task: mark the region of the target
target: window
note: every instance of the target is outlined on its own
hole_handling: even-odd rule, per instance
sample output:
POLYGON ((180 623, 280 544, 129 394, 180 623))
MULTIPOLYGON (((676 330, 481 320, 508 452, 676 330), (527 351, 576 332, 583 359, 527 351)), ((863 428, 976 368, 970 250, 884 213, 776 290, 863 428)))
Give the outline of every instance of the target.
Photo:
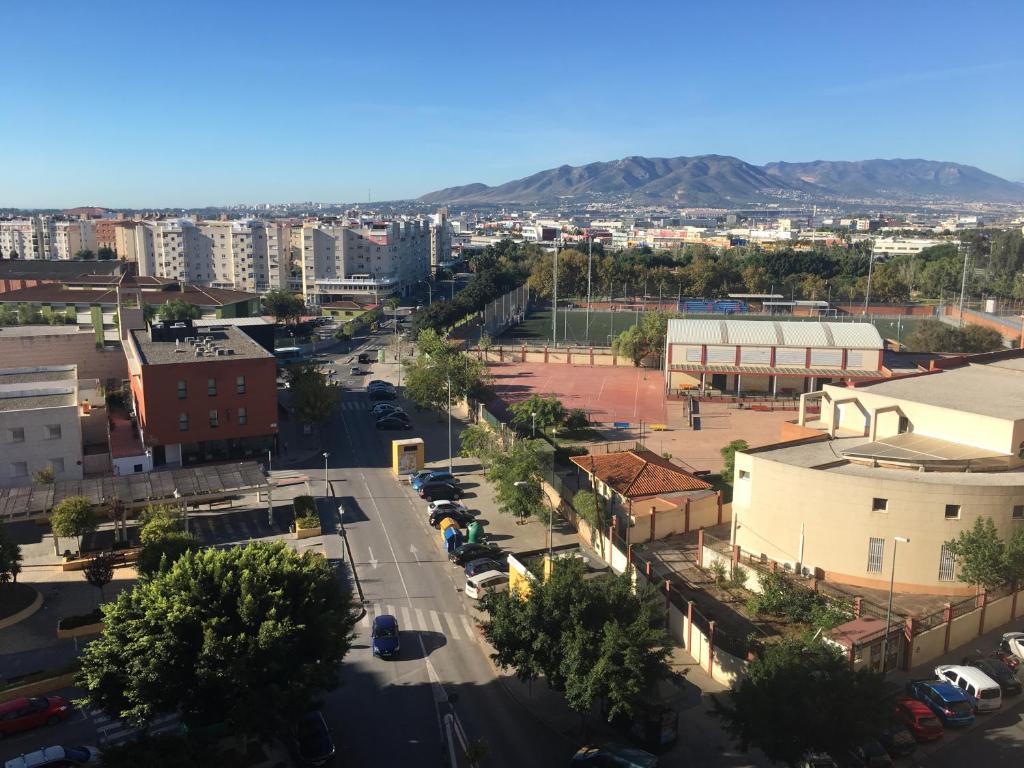
POLYGON ((188 414, 184 412, 179 414, 179 431, 187 431, 189 424, 188 414))
POLYGON ((215 409, 209 411, 209 423, 210 427, 214 428, 218 427, 219 423, 218 418, 218 411, 215 409))
POLYGON ((869 540, 869 546, 867 571, 877 573, 882 572, 884 545, 884 539, 872 537, 869 540))
POLYGON ((179 380, 177 383, 177 395, 178 399, 185 399, 187 396, 187 384, 186 380, 179 380))
POLYGON ((885 498, 874 497, 872 503, 872 511, 887 511, 888 500, 885 498))
POLYGON ((11 477, 26 477, 28 474, 28 467, 27 462, 20 461, 22 462, 12 462, 10 466, 11 468, 11 477))
POLYGON ((246 390, 246 384, 244 376, 236 376, 236 394, 245 394, 246 390))
POLYGON ((938 580, 950 582, 954 580, 954 569, 955 561, 953 556, 945 546, 942 546, 940 553, 940 558, 938 580))
POLYGON ((44 434, 46 439, 51 440, 61 439, 62 431, 61 425, 47 425, 44 429, 44 434))
POLYGON ((738 470, 738 476, 740 480, 745 480, 750 478, 750 472, 746 470, 738 470))
POLYGON ((1024 519, 1024 505, 1013 505, 1012 516, 1013 519, 1024 519))
POLYGON ((18 427, 10 429, 10 442, 15 443, 20 443, 25 441, 25 433, 23 427, 18 427))
POLYGON ((904 416, 900 416, 898 422, 898 433, 902 434, 910 431, 910 423, 908 417, 904 416))
POLYGON ((63 473, 65 469, 64 458, 54 458, 50 460, 50 466, 52 470, 55 474, 59 473, 63 473))
POLYGON ((134 464, 133 467, 133 472, 135 473, 139 473, 143 471, 143 465, 141 464, 134 464))
POLYGON ((245 407, 239 407, 237 413, 237 419, 239 425, 247 425, 247 412, 245 407))
POLYGON ((216 396, 217 392, 217 384, 215 378, 208 378, 208 396, 216 396))
POLYGON ((960 516, 961 506, 957 504, 947 504, 945 507, 945 511, 944 515, 946 519, 959 519, 960 516))

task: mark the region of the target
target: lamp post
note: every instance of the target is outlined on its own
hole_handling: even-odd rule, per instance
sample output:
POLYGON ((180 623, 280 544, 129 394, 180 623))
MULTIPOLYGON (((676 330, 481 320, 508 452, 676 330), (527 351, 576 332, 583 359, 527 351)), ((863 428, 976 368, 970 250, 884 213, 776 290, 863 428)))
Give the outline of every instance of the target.
POLYGON ((184 530, 185 534, 189 533, 189 527, 187 509, 187 505, 183 501, 183 497, 180 491, 175 487, 173 491, 173 496, 179 505, 179 509, 182 515, 184 530))
POLYGON ((449 474, 452 474, 453 468, 452 435, 452 428, 451 383, 450 372, 446 371, 448 429, 448 466, 449 474))
POLYGON ((555 510, 550 498, 544 493, 543 488, 539 483, 528 481, 518 481, 513 484, 518 488, 534 487, 540 490, 541 494, 549 509, 548 534, 548 553, 549 563, 552 557, 553 543, 553 534, 552 527, 555 510))
POLYGON ((329 497, 329 490, 328 467, 328 459, 330 454, 327 452, 323 452, 324 463, 325 469, 325 498, 329 497))
POLYGON ((882 650, 882 673, 884 674, 886 670, 887 658, 887 649, 893 601, 895 568, 897 543, 910 543, 910 538, 901 536, 895 536, 893 540, 894 542, 892 559, 888 601, 885 624, 885 631, 883 636, 881 652, 882 650))
POLYGON ((532 427, 531 438, 535 440, 536 424, 536 412, 531 412, 532 422, 532 427))
POLYGON ((592 265, 592 254, 593 234, 588 234, 588 263, 587 286, 586 332, 586 344, 591 344, 589 332, 590 322, 591 300, 591 287, 592 265))
POLYGON ((270 448, 269 447, 267 451, 268 463, 268 475, 272 470, 272 453, 270 448))
POLYGON ((428 307, 432 305, 432 287, 429 281, 425 280, 421 280, 417 282, 424 284, 428 289, 428 307))

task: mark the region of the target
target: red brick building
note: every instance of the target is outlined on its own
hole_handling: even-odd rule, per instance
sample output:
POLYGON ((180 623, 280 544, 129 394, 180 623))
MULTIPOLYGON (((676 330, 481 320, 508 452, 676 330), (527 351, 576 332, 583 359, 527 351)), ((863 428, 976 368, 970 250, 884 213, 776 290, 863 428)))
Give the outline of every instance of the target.
POLYGON ((188 323, 157 323, 148 330, 131 330, 124 340, 135 412, 144 445, 151 451, 153 467, 262 457, 275 446, 277 430, 276 359, 237 327, 224 325, 197 328, 188 323))

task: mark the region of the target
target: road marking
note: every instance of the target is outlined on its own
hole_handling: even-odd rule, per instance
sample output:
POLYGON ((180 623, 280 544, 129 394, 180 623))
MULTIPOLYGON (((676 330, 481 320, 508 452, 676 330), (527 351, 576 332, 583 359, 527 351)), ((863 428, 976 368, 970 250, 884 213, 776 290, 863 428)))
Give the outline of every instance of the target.
POLYGON ((427 627, 425 616, 422 610, 416 607, 415 611, 417 623, 416 628, 421 631, 426 629, 427 627))
POLYGON ((444 633, 441 624, 440 619, 436 611, 429 611, 432 625, 436 633, 443 635, 444 633))
POLYGON ((412 627, 411 615, 407 607, 402 607, 401 612, 403 625, 408 628, 412 627))
POLYGON ((474 636, 475 632, 473 626, 469 620, 466 616, 462 616, 461 619, 467 635, 471 640, 474 636))
POLYGON ((448 626, 450 631, 446 634, 453 639, 459 639, 459 633, 457 625, 449 614, 445 613, 444 616, 445 621, 448 626))
POLYGON ((374 556, 371 548, 367 547, 369 554, 369 559, 368 561, 375 570, 378 565, 378 560, 374 556))
POLYGON ((363 616, 358 623, 364 628, 369 627, 370 623, 370 606, 367 606, 363 616))

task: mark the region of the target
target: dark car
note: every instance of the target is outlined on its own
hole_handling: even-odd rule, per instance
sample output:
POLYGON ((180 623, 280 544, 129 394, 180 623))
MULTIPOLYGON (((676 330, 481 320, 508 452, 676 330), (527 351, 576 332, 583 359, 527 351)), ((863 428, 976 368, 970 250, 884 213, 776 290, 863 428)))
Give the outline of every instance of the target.
POLYGON ((593 766, 597 768, 657 768, 659 762, 657 756, 643 750, 622 743, 610 743, 600 746, 586 746, 580 749, 573 757, 570 762, 570 766, 593 766))
POLYGON ((963 660, 964 665, 975 667, 989 677, 998 684, 1004 694, 1014 696, 1021 694, 1022 690, 1022 685, 1008 665, 997 659, 989 657, 970 657, 963 660))
POLYGON ((929 707, 946 728, 971 725, 975 719, 972 702, 963 691, 948 681, 930 679, 926 680, 912 680, 907 685, 908 693, 929 707))
POLYGON ((927 705, 922 702, 912 698, 900 698, 895 703, 893 714, 893 721, 910 730, 917 742, 931 741, 942 737, 944 730, 941 722, 927 705))
POLYGON ((849 768, 890 768, 893 764, 891 758, 882 745, 876 739, 868 739, 850 750, 843 764, 849 768))
POLYGON ((408 430, 413 427, 407 416, 403 418, 398 414, 390 414, 379 418, 376 422, 376 428, 379 430, 408 430))
POLYGON ((507 560, 503 561, 489 557, 485 557, 469 561, 465 567, 465 574, 467 578, 490 571, 508 572, 508 567, 507 560))
POLYGON ((446 518, 450 518, 461 527, 465 527, 474 520, 474 516, 470 513, 452 509, 438 509, 431 513, 429 517, 429 523, 433 528, 438 528, 442 520, 446 518))
POLYGON ((394 400, 398 393, 393 389, 379 388, 376 388, 369 390, 368 395, 371 400, 394 400))
POLYGON ((371 630, 372 650, 373 655, 385 658, 397 656, 400 651, 400 631, 397 619, 391 614, 381 614, 374 619, 371 630))
POLYGON ((405 413, 404 409, 400 406, 393 403, 387 402, 385 403, 379 403, 373 406, 371 410, 374 416, 379 417, 395 412, 405 413))
POLYGON ((364 352, 358 355, 357 362, 361 364, 368 364, 372 361, 369 353, 364 352))
POLYGON ((459 546, 453 552, 449 553, 449 560, 455 564, 463 567, 473 560, 485 558, 491 558, 500 553, 499 548, 494 544, 468 543, 459 546))
POLYGON ((60 696, 50 696, 48 697, 20 698, 0 704, 0 737, 32 729, 44 725, 54 725, 71 715, 72 708, 68 700, 60 696))
POLYGON ((393 385, 389 382, 382 380, 372 380, 367 383, 367 389, 371 389, 379 387, 393 388, 393 385))
POLYGON ((449 482, 459 484, 460 482, 450 471, 441 469, 435 469, 431 470, 422 470, 411 477, 411 486, 414 490, 418 490, 422 484, 434 480, 449 482))
POLYGON ((461 487, 451 482, 443 481, 430 481, 422 485, 419 490, 419 496, 428 501, 432 501, 440 499, 454 500, 464 498, 465 492, 461 487))
POLYGON ((292 741, 293 751, 298 763, 302 766, 324 766, 331 762, 335 754, 335 747, 328 727, 321 712, 313 711, 303 715, 295 725, 292 732, 292 741))
POLYGON ((897 758, 907 756, 911 754, 916 750, 917 742, 914 736, 908 728, 898 723, 892 723, 878 735, 878 740, 892 758, 897 758))

